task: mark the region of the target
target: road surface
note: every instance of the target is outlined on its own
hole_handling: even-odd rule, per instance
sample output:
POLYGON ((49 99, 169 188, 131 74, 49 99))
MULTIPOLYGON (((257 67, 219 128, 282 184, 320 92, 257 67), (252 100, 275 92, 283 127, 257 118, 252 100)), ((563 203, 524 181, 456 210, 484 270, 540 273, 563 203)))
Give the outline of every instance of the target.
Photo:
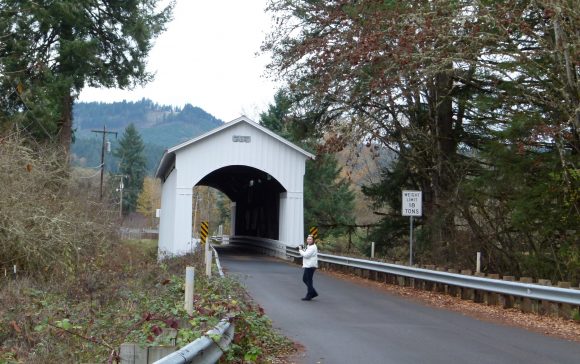
POLYGON ((364 364, 403 363, 503 363, 580 364, 580 344, 550 337, 521 329, 480 321, 457 313, 431 307, 366 286, 343 280, 319 271, 315 273, 314 284, 320 296, 311 301, 301 301, 307 290, 301 280, 302 272, 300 267, 277 259, 243 253, 238 250, 221 248, 219 252, 220 260, 227 274, 238 276, 256 302, 262 306, 276 328, 288 337, 304 346, 305 350, 296 361, 303 364, 320 363, 334 364, 351 363, 364 364))

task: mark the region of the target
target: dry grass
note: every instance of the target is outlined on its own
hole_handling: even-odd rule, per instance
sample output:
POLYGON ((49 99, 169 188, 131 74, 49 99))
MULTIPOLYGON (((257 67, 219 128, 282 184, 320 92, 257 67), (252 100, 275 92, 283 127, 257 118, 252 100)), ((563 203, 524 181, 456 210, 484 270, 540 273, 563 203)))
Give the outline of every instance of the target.
POLYGON ((10 270, 15 265, 22 274, 39 277, 57 275, 82 269, 81 262, 87 257, 98 257, 113 239, 111 216, 106 205, 78 197, 83 195, 69 176, 68 167, 63 163, 64 157, 57 148, 41 147, 31 148, 19 139, 0 139, 0 209, 0 267, 10 270))

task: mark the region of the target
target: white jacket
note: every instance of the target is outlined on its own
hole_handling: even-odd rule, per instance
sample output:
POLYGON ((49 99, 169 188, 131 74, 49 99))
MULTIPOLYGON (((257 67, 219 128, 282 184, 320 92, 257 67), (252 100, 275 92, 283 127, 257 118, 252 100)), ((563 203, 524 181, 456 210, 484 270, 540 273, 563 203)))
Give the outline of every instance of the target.
POLYGON ((299 248, 298 250, 300 254, 303 258, 303 267, 306 268, 317 268, 318 266, 318 261, 317 256, 318 250, 316 244, 311 244, 313 245, 307 245, 305 249, 303 250, 299 248))

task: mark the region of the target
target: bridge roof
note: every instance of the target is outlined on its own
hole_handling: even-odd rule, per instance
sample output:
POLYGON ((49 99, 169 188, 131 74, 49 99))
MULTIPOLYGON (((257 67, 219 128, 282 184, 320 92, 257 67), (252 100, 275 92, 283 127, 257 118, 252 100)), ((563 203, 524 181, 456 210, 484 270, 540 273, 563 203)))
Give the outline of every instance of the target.
POLYGON ((315 156, 285 139, 268 129, 257 123, 245 116, 242 116, 224 124, 223 125, 197 137, 167 149, 162 157, 155 175, 158 178, 163 178, 170 174, 169 168, 172 168, 175 158, 175 154, 179 151, 212 135, 219 133, 240 123, 245 123, 259 130, 291 148, 307 157, 315 160, 315 156))

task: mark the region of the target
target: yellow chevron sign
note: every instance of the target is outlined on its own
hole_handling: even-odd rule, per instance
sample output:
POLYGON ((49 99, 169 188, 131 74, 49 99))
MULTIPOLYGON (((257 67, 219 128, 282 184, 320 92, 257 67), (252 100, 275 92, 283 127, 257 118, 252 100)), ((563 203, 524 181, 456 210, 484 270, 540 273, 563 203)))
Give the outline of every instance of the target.
POLYGON ((208 221, 202 221, 201 224, 200 235, 201 243, 204 244, 206 243, 209 229, 208 228, 208 221))

